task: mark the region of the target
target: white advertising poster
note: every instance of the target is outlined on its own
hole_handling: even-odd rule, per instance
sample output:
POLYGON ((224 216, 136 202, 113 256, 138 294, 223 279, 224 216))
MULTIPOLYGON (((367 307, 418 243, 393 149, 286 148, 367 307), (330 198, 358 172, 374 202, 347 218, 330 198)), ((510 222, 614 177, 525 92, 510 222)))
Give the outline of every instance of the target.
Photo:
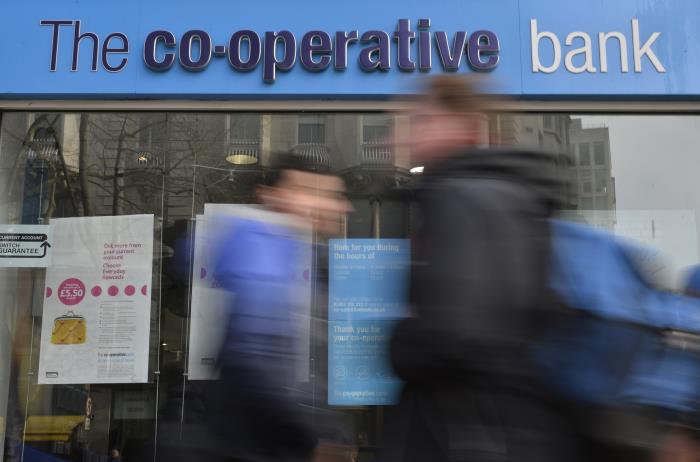
MULTIPOLYGON (((284 215, 248 205, 224 204, 205 204, 204 214, 196 216, 196 224, 193 254, 193 273, 190 318, 188 362, 188 380, 210 380, 218 378, 217 357, 226 335, 228 314, 235 303, 235 296, 218 287, 214 278, 214 272, 221 246, 229 238, 221 232, 230 229, 231 218, 258 220, 283 226, 290 225, 284 215)), ((308 381, 310 348, 311 252, 299 264, 297 291, 294 298, 298 306, 295 312, 298 316, 298 340, 297 351, 300 362, 297 371, 297 380, 308 381)), ((300 240, 311 243, 310 234, 300 233, 300 240)))
POLYGON ((205 215, 197 215, 196 220, 193 256, 193 266, 192 289, 190 319, 190 338, 188 356, 188 379, 193 380, 203 380, 214 379, 218 377, 218 372, 216 366, 218 352, 223 342, 226 331, 227 314, 229 298, 224 291, 216 287, 213 277, 213 263, 208 263, 212 258, 209 251, 210 245, 214 242, 207 236, 205 215))
POLYGON ((143 383, 148 381, 148 369, 154 221, 153 215, 132 215, 126 216, 62 218, 51 220, 53 236, 53 264, 47 269, 38 380, 40 384, 119 383, 143 383))

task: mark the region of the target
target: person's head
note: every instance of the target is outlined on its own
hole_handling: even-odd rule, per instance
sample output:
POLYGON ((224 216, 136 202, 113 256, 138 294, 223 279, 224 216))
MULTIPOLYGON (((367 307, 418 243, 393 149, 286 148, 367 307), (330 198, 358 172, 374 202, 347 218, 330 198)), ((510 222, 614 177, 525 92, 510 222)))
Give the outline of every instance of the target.
POLYGON ((345 183, 340 177, 294 153, 282 153, 277 155, 263 185, 258 186, 258 196, 261 202, 268 207, 280 212, 311 220, 316 230, 324 234, 333 235, 339 232, 342 218, 351 208, 345 196, 345 183))
POLYGON ((409 142, 413 161, 423 165, 431 163, 447 157, 467 147, 480 144, 483 139, 484 118, 483 113, 486 109, 485 99, 478 90, 474 80, 464 75, 439 75, 426 80, 424 94, 414 99, 410 113, 411 133, 409 142))

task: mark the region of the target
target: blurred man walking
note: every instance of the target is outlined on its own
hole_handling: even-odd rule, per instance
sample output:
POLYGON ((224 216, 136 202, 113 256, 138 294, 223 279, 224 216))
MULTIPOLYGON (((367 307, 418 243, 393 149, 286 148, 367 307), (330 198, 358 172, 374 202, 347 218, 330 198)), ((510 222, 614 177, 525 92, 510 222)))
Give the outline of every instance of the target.
POLYGON ((575 461, 573 438, 569 437, 566 421, 547 402, 528 363, 528 348, 535 337, 541 308, 546 307, 549 248, 549 218, 558 203, 560 188, 554 159, 541 153, 477 148, 483 139, 485 99, 474 90, 470 81, 456 76, 441 76, 428 81, 427 93, 416 101, 411 117, 411 144, 413 164, 425 166, 417 197, 422 225, 415 239, 411 292, 415 315, 399 324, 392 340, 392 359, 396 372, 406 383, 402 398, 389 425, 388 442, 383 461, 575 461))

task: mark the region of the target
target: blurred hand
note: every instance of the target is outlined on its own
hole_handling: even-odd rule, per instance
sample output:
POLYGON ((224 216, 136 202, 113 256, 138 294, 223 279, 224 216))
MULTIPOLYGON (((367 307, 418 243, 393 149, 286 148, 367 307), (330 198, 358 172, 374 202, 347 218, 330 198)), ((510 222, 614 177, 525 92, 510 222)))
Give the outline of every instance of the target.
POLYGON ((700 461, 700 446, 692 433, 681 431, 670 431, 663 439, 654 457, 654 462, 696 462, 700 461))
POLYGON ((319 444, 314 453, 313 462, 355 462, 357 452, 354 446, 336 444, 322 441, 319 444))

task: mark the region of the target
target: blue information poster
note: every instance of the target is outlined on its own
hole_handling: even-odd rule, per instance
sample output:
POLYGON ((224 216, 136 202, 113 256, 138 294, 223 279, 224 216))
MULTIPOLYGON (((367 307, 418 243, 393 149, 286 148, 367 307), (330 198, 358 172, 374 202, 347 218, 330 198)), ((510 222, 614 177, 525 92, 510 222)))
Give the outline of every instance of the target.
POLYGON ((389 359, 388 347, 392 332, 398 320, 406 315, 410 259, 409 241, 400 239, 336 239, 329 242, 329 328, 328 337, 329 359, 329 386, 328 399, 330 405, 383 405, 396 403, 402 382, 393 375, 389 359))

